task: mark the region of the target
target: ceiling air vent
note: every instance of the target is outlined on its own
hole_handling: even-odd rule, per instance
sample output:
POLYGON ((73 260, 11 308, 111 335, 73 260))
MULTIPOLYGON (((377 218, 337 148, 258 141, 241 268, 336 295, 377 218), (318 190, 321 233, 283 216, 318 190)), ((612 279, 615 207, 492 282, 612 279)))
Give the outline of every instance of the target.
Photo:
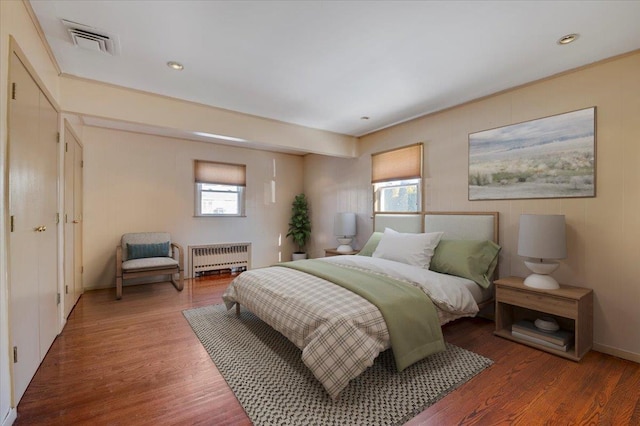
POLYGON ((113 55, 117 55, 119 52, 119 45, 117 36, 109 34, 104 31, 71 21, 62 20, 63 25, 65 26, 70 35, 72 43, 79 47, 90 50, 107 53, 113 55))

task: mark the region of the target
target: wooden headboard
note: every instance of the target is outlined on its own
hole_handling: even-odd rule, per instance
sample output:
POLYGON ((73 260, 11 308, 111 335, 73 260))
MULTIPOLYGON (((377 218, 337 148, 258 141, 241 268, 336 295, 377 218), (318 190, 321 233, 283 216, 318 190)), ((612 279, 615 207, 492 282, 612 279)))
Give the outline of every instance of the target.
POLYGON ((374 215, 374 231, 381 232, 387 227, 399 232, 417 233, 426 232, 444 232, 443 239, 490 240, 498 244, 499 240, 498 224, 499 216, 498 212, 422 212, 420 213, 404 213, 400 214, 388 213, 379 213, 374 215))

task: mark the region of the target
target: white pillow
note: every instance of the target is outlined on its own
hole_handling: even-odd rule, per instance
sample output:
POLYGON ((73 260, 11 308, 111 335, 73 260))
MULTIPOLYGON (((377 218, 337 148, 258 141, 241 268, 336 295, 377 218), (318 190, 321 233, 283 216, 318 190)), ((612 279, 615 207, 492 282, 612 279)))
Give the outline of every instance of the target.
POLYGON ((395 261, 428 269, 435 249, 441 238, 444 232, 426 233, 400 233, 389 228, 386 228, 376 249, 371 256, 395 261))

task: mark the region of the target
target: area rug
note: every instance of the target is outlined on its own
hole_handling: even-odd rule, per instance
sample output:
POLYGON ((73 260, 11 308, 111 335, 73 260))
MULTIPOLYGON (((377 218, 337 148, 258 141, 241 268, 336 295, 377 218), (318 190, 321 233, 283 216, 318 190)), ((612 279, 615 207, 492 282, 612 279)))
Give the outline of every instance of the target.
POLYGON ((234 309, 227 312, 222 304, 182 311, 184 315, 251 420, 256 426, 273 425, 401 425, 492 364, 492 360, 447 343, 447 349, 407 368, 401 373, 397 373, 391 351, 382 352, 371 367, 350 383, 334 402, 301 360, 301 351, 284 337, 250 312, 243 309, 239 318, 234 309))

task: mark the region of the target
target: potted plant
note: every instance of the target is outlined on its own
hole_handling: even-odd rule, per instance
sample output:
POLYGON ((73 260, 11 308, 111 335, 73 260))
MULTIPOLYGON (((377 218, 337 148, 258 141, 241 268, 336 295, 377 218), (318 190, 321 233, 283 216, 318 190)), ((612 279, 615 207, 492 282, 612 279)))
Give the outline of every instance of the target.
POLYGON ((287 235, 287 237, 291 236, 293 241, 297 247, 297 251, 294 252, 292 256, 293 260, 303 259, 307 257, 306 253, 304 250, 306 244, 310 237, 311 229, 311 225, 309 217, 309 205, 304 193, 296 195, 292 204, 292 214, 287 235))

